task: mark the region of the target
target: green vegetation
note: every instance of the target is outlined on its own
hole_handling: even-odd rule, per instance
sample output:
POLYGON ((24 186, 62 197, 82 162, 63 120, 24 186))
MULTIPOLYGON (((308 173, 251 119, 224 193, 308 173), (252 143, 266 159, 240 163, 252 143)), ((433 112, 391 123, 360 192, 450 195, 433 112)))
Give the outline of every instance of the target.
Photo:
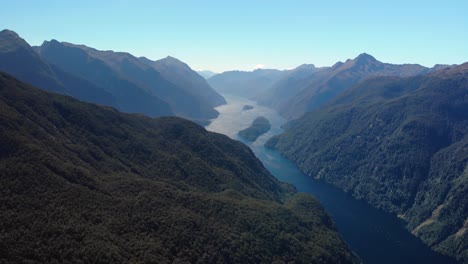
POLYGON ((261 116, 259 117, 258 117, 253 121, 251 126, 245 129, 238 132, 239 135, 249 141, 250 141, 254 142, 258 137, 267 132, 271 129, 271 125, 269 121, 269 120, 262 116, 261 116))
POLYGON ((392 77, 382 77, 371 79, 362 83, 345 93, 327 106, 307 114, 302 118, 293 122, 284 134, 273 138, 266 145, 276 149, 288 158, 296 162, 301 169, 310 176, 318 178, 337 186, 358 198, 365 200, 374 206, 399 215, 406 221, 409 229, 435 250, 452 256, 463 262, 468 264, 468 235, 466 231, 468 213, 468 63, 451 69, 441 70, 424 76, 404 78, 392 77))
POLYGON ((223 135, 212 133, 189 121, 173 117, 153 119, 140 115, 123 114, 111 108, 83 103, 69 97, 48 93, 22 83, 8 75, 0 73, 0 263, 292 263, 358 263, 357 258, 352 254, 335 229, 332 221, 318 202, 312 196, 296 193, 292 186, 278 182, 263 166, 248 147, 223 135))

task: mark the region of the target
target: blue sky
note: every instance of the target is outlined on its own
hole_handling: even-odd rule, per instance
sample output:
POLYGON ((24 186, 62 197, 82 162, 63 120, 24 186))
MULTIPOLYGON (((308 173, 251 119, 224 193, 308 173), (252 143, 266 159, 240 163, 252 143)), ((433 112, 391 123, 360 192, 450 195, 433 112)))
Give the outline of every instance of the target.
POLYGON ((207 69, 219 72, 232 69, 251 70, 258 65, 282 69, 293 68, 304 63, 312 63, 318 66, 326 66, 354 57, 365 51, 381 61, 395 63, 418 63, 429 67, 437 63, 448 64, 458 64, 468 61, 468 1, 459 0, 431 1, 362 1, 358 0, 352 1, 262 1, 258 0, 214 1, 155 1, 128 1, 118 0, 72 1, 0 0, 0 29, 8 28, 15 31, 32 45, 39 45, 45 40, 55 39, 107 50, 126 51, 138 56, 145 56, 151 59, 159 59, 169 55, 185 61, 194 69, 207 69))

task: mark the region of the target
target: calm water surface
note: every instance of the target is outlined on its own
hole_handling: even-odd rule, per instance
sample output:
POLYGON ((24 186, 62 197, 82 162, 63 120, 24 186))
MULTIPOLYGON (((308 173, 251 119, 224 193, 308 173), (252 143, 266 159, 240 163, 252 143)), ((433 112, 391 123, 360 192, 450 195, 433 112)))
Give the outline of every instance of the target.
POLYGON ((259 106, 253 101, 240 97, 224 95, 228 103, 217 108, 220 113, 219 117, 206 127, 207 130, 224 134, 232 138, 246 143, 254 152, 268 170, 281 181, 293 184, 300 191, 310 193, 318 199, 333 218, 338 229, 352 250, 356 252, 365 263, 393 263, 426 263, 433 264, 438 263, 443 264, 456 263, 452 260, 432 251, 418 239, 410 234, 404 227, 402 221, 395 216, 380 211, 332 186, 316 180, 303 174, 294 164, 274 151, 267 149, 263 146, 267 139, 276 134, 281 133, 281 127, 286 121, 273 110, 265 107, 259 106), (237 132, 250 126, 253 120, 259 116, 265 116, 272 125, 272 129, 252 143, 243 140, 238 137, 237 132), (242 112, 243 105, 253 105, 254 109, 242 112))

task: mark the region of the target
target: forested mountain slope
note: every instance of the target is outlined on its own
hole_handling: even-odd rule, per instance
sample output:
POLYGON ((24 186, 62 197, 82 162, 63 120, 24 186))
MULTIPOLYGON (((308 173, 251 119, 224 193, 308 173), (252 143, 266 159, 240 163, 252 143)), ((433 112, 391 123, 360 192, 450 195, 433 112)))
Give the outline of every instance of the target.
POLYGON ((124 114, 107 107, 84 103, 69 97, 45 92, 23 83, 4 73, 0 73, 0 195, 0 262, 5 263, 179 263, 183 262, 226 263, 358 263, 335 229, 332 221, 317 201, 309 195, 297 194, 291 186, 278 182, 263 166, 248 147, 223 135, 208 132, 199 125, 176 117, 153 119, 140 115, 124 114))
POLYGON ((468 62, 462 65, 441 70, 422 76, 402 78, 398 77, 378 77, 367 80, 352 88, 326 106, 311 112, 296 121, 281 135, 268 140, 267 146, 274 148, 293 161, 307 174, 330 183, 377 207, 396 214, 408 222, 408 228, 426 243, 439 252, 453 256, 465 263, 468 263, 468 236, 466 232, 468 213, 468 62))

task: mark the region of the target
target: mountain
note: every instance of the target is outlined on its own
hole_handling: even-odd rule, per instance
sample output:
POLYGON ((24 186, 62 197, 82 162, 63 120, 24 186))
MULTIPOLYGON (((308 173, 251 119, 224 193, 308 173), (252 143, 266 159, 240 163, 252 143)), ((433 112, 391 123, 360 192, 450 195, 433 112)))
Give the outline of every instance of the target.
POLYGON ((440 70, 422 76, 404 77, 373 77, 350 89, 327 105, 310 112, 292 123, 282 135, 274 137, 267 142, 267 146, 277 149, 286 157, 292 160, 308 175, 326 181, 379 208, 399 215, 407 224, 408 229, 435 250, 454 257, 464 263, 468 263, 468 235, 466 231, 468 212, 468 63, 459 66, 440 70))
POLYGON ((26 82, 33 84, 42 89, 72 96, 84 101, 96 103, 116 107, 118 106, 114 97, 102 88, 94 85, 88 81, 66 73, 42 60, 40 56, 33 50, 31 46, 14 32, 9 30, 4 30, 0 32, 0 70, 7 72, 26 82))
MULTIPOLYGON (((139 113, 154 117, 174 114, 167 102, 156 96, 148 90, 144 89, 122 73, 115 70, 103 61, 96 58, 81 49, 52 40, 53 41, 46 41, 36 50, 40 54, 41 58, 63 71, 87 80, 97 86, 102 87, 112 94, 116 99, 120 110, 129 113, 139 113)), ((155 79, 155 85, 167 85, 165 81, 160 79, 155 79)))
POLYGON ((224 103, 224 99, 207 85, 203 86, 203 78, 189 71, 182 71, 175 68, 167 69, 163 74, 154 67, 145 62, 150 60, 137 58, 130 54, 123 52, 101 51, 85 46, 52 40, 44 42, 42 46, 38 48, 38 52, 44 59, 68 72, 75 74, 105 87, 113 92, 124 102, 130 104, 130 107, 144 107, 142 103, 127 102, 133 100, 158 99, 168 103, 173 112, 179 116, 194 120, 206 120, 217 117, 218 113, 213 107, 224 103), (180 82, 174 81, 174 75, 176 79, 180 78, 180 82), (172 70, 178 72, 170 72, 172 70))
POLYGON ((253 71, 229 71, 218 74, 208 79, 208 83, 220 93, 225 94, 237 95, 250 98, 266 90, 274 83, 287 73, 287 71, 283 71, 271 69, 258 69, 253 71))
POLYGON ((409 64, 399 65, 384 63, 380 62, 370 55, 364 53, 352 60, 348 60, 344 63, 338 62, 334 66, 313 72, 307 76, 300 78, 286 76, 285 79, 281 80, 271 88, 268 94, 258 99, 259 103, 272 107, 278 110, 280 114, 289 119, 295 119, 300 117, 305 113, 310 111, 328 102, 349 88, 363 80, 373 76, 413 76, 428 73, 431 69, 415 64, 409 64))
POLYGON ((125 114, 108 107, 84 103, 72 98, 42 91, 19 81, 4 73, 0 73, 0 185, 0 263, 183 263, 191 262, 214 263, 283 263, 290 262, 359 263, 336 231, 331 219, 317 201, 309 195, 296 193, 292 186, 278 182, 263 166, 248 147, 223 135, 209 132, 192 122, 174 117, 152 119, 143 115, 125 114))
POLYGON ((204 78, 207 79, 211 78, 213 76, 219 74, 208 70, 200 70, 202 71, 197 71, 198 74, 204 78))
MULTIPOLYGON (((186 64, 175 58, 169 56, 165 58, 157 61, 152 61, 145 58, 140 58, 141 61, 157 70, 165 78, 185 92, 191 95, 198 103, 198 108, 202 108, 198 111, 207 112, 211 112, 210 118, 217 117, 218 113, 212 108, 226 103, 225 99, 212 88, 203 77, 194 71, 186 64)), ((194 109, 188 110, 193 114, 194 109)))
POLYGON ((271 85, 269 89, 267 89, 256 95, 253 99, 254 99, 261 104, 269 106, 278 109, 282 102, 286 102, 291 99, 300 92, 304 85, 303 82, 309 77, 314 74, 328 68, 317 68, 312 64, 303 64, 294 69, 289 72, 284 76, 271 85))

